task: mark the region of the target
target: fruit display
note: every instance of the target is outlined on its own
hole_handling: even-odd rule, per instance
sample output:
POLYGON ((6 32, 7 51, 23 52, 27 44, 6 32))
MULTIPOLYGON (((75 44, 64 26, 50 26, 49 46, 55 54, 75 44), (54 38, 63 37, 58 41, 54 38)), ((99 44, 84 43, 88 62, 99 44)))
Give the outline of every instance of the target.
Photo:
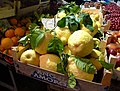
MULTIPOLYGON (((19 35, 15 33, 14 35, 19 36, 19 41, 18 41, 21 45, 17 47, 17 57, 19 61, 21 63, 37 67, 37 68, 41 68, 52 72, 59 73, 66 75, 71 79, 74 81, 74 84, 68 83, 68 85, 72 88, 76 87, 76 82, 75 78, 79 79, 83 79, 87 81, 95 81, 95 75, 99 75, 99 71, 103 72, 103 68, 107 69, 108 70, 112 69, 113 65, 105 62, 105 55, 103 51, 102 53, 100 48, 101 39, 103 36, 103 32, 101 31, 100 26, 98 26, 96 22, 100 23, 99 22, 99 15, 95 17, 91 16, 90 14, 81 12, 80 8, 73 2, 66 4, 66 6, 61 7, 58 12, 57 15, 61 13, 62 13, 59 20, 58 19, 57 25, 54 29, 50 30, 50 29, 41 28, 38 24, 32 23, 30 24, 28 28, 30 32, 29 34, 22 36, 22 33, 20 33, 21 35, 19 35)), ((19 28, 22 32, 22 28, 20 26, 19 28)), ((17 31, 15 28, 14 32, 17 31)))
POLYGON ((14 18, 8 18, 8 20, 7 20, 9 24, 9 26, 4 25, 3 21, 1 19, 0 29, 1 27, 0 33, 1 39, 0 37, 1 41, 0 44, 1 48, 0 46, 0 51, 4 53, 5 54, 10 55, 8 56, 12 56, 12 49, 11 51, 12 46, 18 46, 19 44, 18 40, 22 37, 28 34, 29 34, 30 31, 29 31, 28 27, 31 22, 31 19, 29 18, 27 18, 19 20, 13 17, 14 18))
POLYGON ((104 6, 103 7, 103 14, 105 15, 105 19, 106 21, 108 20, 112 21, 111 22, 110 30, 117 31, 119 31, 120 29, 120 7, 115 3, 111 3, 109 4, 108 4, 104 6))

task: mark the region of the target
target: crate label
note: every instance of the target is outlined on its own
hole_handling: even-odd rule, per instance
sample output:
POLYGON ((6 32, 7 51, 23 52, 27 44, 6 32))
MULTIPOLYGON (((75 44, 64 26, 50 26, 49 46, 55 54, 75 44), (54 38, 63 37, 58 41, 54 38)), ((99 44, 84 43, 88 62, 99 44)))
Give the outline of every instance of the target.
POLYGON ((67 85, 65 81, 60 81, 62 80, 58 78, 60 77, 57 78, 55 77, 51 74, 47 72, 45 72, 41 70, 37 71, 34 71, 31 75, 31 77, 38 78, 36 79, 47 81, 47 82, 55 84, 60 86, 67 87, 67 85))

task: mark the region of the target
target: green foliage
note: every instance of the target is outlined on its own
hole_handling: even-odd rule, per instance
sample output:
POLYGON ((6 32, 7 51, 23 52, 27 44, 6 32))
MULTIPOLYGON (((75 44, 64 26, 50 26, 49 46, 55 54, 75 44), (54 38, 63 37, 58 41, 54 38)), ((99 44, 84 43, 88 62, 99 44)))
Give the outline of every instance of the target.
POLYGON ((113 69, 114 65, 106 62, 104 61, 99 61, 102 65, 104 68, 108 70, 113 69))
POLYGON ((67 74, 67 72, 66 68, 68 64, 68 59, 69 55, 67 54, 63 54, 63 52, 60 56, 61 60, 60 61, 57 65, 57 72, 64 73, 62 74, 67 74))
POLYGON ((48 50, 47 48, 48 53, 53 53, 58 55, 62 53, 64 49, 64 46, 62 42, 59 38, 55 37, 51 40, 50 41, 48 44, 48 50))
POLYGON ((74 75, 70 73, 69 76, 68 82, 68 86, 71 88, 74 88, 76 85, 76 80, 74 75))
POLYGON ((80 20, 80 19, 74 16, 76 15, 72 14, 70 15, 68 15, 57 22, 57 26, 62 28, 66 26, 68 26, 68 28, 69 28, 71 32, 78 31, 76 30, 80 29, 80 22, 79 24, 80 20))
POLYGON ((80 8, 78 5, 77 6, 75 2, 70 2, 72 3, 69 3, 59 8, 58 12, 64 12, 68 15, 69 14, 75 14, 79 13, 81 9, 80 8))
POLYGON ((42 42, 45 37, 45 32, 42 32, 44 31, 40 29, 37 24, 34 23, 29 26, 30 32, 31 33, 23 37, 19 40, 19 43, 23 43, 21 44, 26 45, 29 43, 30 43, 32 49, 34 49, 42 42))
POLYGON ((96 67, 91 63, 89 59, 84 58, 74 57, 74 61, 75 61, 78 68, 83 71, 91 74, 95 74, 96 72, 96 67))

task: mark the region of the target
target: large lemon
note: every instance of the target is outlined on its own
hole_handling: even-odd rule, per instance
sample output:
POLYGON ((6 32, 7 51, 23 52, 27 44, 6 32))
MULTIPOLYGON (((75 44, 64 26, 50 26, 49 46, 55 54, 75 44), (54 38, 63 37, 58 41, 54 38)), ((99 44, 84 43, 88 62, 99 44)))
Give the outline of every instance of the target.
POLYGON ((66 43, 67 45, 68 39, 71 34, 70 30, 66 27, 62 28, 58 27, 55 28, 56 36, 63 42, 64 46, 66 43))
POLYGON ((94 47, 94 43, 93 38, 90 34, 85 31, 81 30, 77 30, 79 31, 76 31, 72 34, 71 35, 68 40, 68 46, 70 49, 72 54, 77 56, 84 57, 88 55, 92 52, 92 50, 94 47))
POLYGON ((57 65, 60 61, 60 59, 57 55, 53 54, 44 54, 46 55, 41 55, 40 58, 40 65, 39 66, 44 69, 56 72, 57 70, 57 65))

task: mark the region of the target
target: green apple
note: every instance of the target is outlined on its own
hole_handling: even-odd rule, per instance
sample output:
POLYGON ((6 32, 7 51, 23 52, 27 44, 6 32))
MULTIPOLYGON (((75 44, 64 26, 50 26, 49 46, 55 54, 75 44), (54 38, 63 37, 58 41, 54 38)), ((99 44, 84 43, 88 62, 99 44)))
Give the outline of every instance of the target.
POLYGON ((20 61, 23 63, 34 65, 37 66, 39 65, 39 54, 36 53, 35 50, 30 49, 25 51, 21 54, 20 61))

